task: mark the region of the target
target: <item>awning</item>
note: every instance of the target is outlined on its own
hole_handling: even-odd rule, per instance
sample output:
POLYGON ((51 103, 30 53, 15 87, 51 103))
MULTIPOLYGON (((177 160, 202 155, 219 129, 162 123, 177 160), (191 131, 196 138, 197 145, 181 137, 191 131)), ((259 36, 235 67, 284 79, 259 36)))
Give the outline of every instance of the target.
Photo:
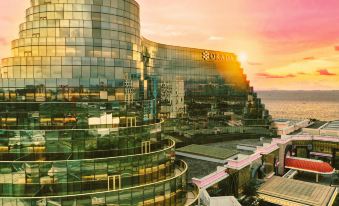
POLYGON ((290 169, 294 169, 296 170, 309 172, 323 174, 333 174, 335 170, 334 169, 329 163, 324 162, 316 160, 309 159, 297 158, 287 157, 285 163, 285 167, 290 169))

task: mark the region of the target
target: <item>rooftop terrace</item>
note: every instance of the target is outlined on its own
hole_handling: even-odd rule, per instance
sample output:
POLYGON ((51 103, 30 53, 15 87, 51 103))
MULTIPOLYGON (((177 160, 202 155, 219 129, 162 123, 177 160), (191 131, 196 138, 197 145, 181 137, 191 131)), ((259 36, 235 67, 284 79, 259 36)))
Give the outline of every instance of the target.
POLYGON ((328 123, 325 121, 315 121, 315 122, 307 127, 305 128, 314 129, 318 129, 325 125, 326 124, 328 123))
POLYGON ((333 121, 327 124, 323 129, 330 130, 334 130, 339 131, 339 120, 335 120, 337 121, 333 121))
POLYGON ((193 154, 194 155, 202 156, 212 158, 223 160, 227 159, 239 153, 238 151, 234 150, 226 149, 218 147, 207 146, 203 145, 197 145, 193 144, 185 147, 180 148, 176 150, 177 152, 193 154))

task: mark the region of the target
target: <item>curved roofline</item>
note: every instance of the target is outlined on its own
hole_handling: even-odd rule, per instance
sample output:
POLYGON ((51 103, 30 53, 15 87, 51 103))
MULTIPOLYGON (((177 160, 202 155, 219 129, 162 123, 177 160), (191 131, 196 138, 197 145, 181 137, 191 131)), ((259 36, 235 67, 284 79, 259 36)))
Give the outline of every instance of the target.
POLYGON ((187 47, 174 45, 167 44, 156 42, 147 38, 143 36, 141 36, 142 41, 147 41, 151 43, 166 47, 174 47, 184 49, 192 49, 203 52, 204 51, 216 52, 220 53, 224 53, 230 55, 232 55, 237 61, 237 55, 235 53, 223 51, 218 50, 214 50, 202 48, 187 47))

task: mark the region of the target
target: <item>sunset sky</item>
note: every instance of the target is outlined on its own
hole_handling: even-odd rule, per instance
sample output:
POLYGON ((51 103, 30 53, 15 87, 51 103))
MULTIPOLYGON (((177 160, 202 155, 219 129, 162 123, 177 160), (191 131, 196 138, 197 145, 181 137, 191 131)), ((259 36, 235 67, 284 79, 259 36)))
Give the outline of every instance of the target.
MULTIPOLYGON (((160 42, 170 44, 227 51, 246 57, 243 66, 253 86, 258 90, 282 89, 287 90, 330 90, 339 89, 339 0, 262 0, 258 1, 246 0, 137 0, 141 7, 142 34, 149 39, 160 42)), ((17 37, 19 23, 24 22, 24 11, 29 5, 29 0, 15 0, 5 1, 1 0, 0 5, 0 58, 10 55, 10 41, 17 37)))

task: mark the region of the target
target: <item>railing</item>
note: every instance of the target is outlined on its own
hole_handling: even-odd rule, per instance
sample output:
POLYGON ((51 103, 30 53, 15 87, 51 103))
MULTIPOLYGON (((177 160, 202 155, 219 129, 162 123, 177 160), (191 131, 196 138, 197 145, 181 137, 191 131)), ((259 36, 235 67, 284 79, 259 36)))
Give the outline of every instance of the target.
MULTIPOLYGON (((96 191, 103 191, 107 186, 107 179, 109 175, 122 175, 123 179, 127 185, 137 185, 145 182, 156 181, 168 178, 175 175, 174 168, 171 155, 176 143, 172 140, 168 140, 168 147, 164 149, 145 154, 132 155, 115 157, 79 160, 45 161, 0 161, 0 165, 3 165, 2 172, 0 176, 0 189, 2 196, 10 195, 14 194, 18 196, 27 195, 31 195, 43 188, 49 188, 54 190, 46 192, 51 195, 64 193, 72 194, 96 191), (146 158, 155 159, 152 164, 157 166, 146 168, 142 168, 143 164, 138 164, 139 159, 146 158), (124 164, 130 168, 126 174, 119 174, 122 172, 116 168, 108 167, 108 165, 115 165, 124 164), (137 171, 132 170, 133 162, 138 163, 135 166, 141 168, 137 171), (158 160, 159 156, 164 156, 164 159, 158 160)), ((178 169, 188 167, 185 165, 179 165, 178 169)))
POLYGON ((285 142, 294 141, 308 140, 309 141, 313 140, 318 141, 333 142, 337 143, 339 142, 339 138, 334 136, 330 136, 308 135, 283 135, 281 139, 277 139, 275 140, 276 142, 285 141, 285 142))
MULTIPOLYGON (((52 119, 48 124, 42 119, 39 123, 35 123, 33 120, 29 120, 29 117, 26 117, 19 121, 17 117, 13 116, 13 117, 0 118, 0 129, 8 131, 31 130, 42 130, 46 131, 65 130, 83 130, 85 131, 103 129, 109 129, 117 131, 125 129, 134 128, 148 127, 160 125, 164 122, 158 119, 152 119, 152 121, 145 122, 140 119, 136 120, 133 120, 133 124, 129 126, 127 121, 123 123, 116 124, 110 123, 100 124, 96 124, 90 125, 89 121, 82 123, 77 122, 76 116, 71 118, 73 119, 68 119, 64 117, 60 118, 49 118, 52 119), (17 124, 18 121, 23 123, 23 119, 27 122, 24 124, 17 124)), ((111 116, 114 118, 126 119, 130 117, 137 117, 135 116, 111 116)), ((83 115, 87 115, 89 113, 84 112, 83 115)))
POLYGON ((295 175, 296 176, 298 173, 298 171, 292 169, 288 171, 283 177, 289 179, 293 179, 295 175))
POLYGON ((228 159, 227 167, 233 168, 236 169, 240 169, 245 167, 249 165, 254 161, 262 157, 262 155, 266 155, 278 149, 280 149, 279 148, 276 142, 274 141, 273 140, 271 144, 267 144, 261 147, 257 147, 257 149, 254 154, 251 155, 240 160, 230 159, 228 159))
MULTIPOLYGON (((172 185, 173 181, 183 181, 187 172, 187 164, 181 160, 176 163, 177 168, 180 172, 171 178, 164 180, 147 184, 140 185, 138 186, 108 191, 95 192, 91 193, 68 195, 53 196, 31 197, 4 197, 0 198, 0 205, 5 205, 10 202, 12 206, 19 206, 24 202, 29 205, 34 205, 38 202, 47 202, 51 201, 63 205, 63 203, 67 203, 67 205, 77 205, 77 203, 84 205, 95 205, 92 201, 101 202, 97 205, 110 205, 108 204, 128 205, 132 205, 129 203, 121 203, 118 201, 127 202, 135 201, 134 198, 140 199, 141 203, 148 201, 143 193, 152 191, 151 197, 154 199, 153 202, 160 196, 157 194, 165 194, 165 189, 164 185, 172 185), (133 195, 134 199, 131 199, 131 195, 133 195)), ((175 195, 177 192, 181 194, 185 190, 184 185, 177 183, 179 184, 173 184, 177 187, 174 196, 179 199, 178 202, 181 202, 186 199, 186 196, 182 198, 180 195, 175 195)), ((181 203, 177 205, 184 205, 184 203, 181 203)), ((162 201, 166 201, 166 198, 162 200, 162 201)))
MULTIPOLYGON (((143 147, 139 146, 140 147, 135 147, 119 149, 99 150, 79 151, 75 150, 68 152, 41 152, 46 148, 42 146, 40 148, 39 146, 27 147, 28 148, 32 148, 31 152, 23 152, 19 151, 15 152, 9 150, 8 147, 0 146, 0 163, 3 161, 17 161, 23 158, 27 161, 53 161, 70 160, 93 159, 103 158, 120 157, 131 155, 136 155, 147 154, 142 151, 143 147)), ((154 152, 165 149, 171 146, 174 143, 166 139, 161 141, 152 143, 150 144, 151 150, 154 152)))
POLYGON ((102 160, 109 160, 122 158, 139 156, 155 154, 160 152, 165 151, 169 149, 174 149, 175 147, 175 141, 168 139, 169 142, 168 147, 165 148, 161 150, 155 151, 148 153, 144 153, 129 155, 121 156, 109 157, 103 158, 85 159, 67 160, 48 161, 22 161, 18 160, 14 161, 0 161, 0 163, 58 163, 75 162, 81 160, 81 161, 85 161, 102 160))
POLYGON ((265 155, 269 154, 274 151, 278 149, 280 148, 276 145, 277 144, 272 143, 271 144, 262 146, 263 147, 258 147, 257 152, 258 152, 265 155))
POLYGON ((185 206, 191 206, 200 205, 200 193, 201 191, 197 185, 193 184, 188 184, 187 187, 187 200, 185 204, 185 206))

